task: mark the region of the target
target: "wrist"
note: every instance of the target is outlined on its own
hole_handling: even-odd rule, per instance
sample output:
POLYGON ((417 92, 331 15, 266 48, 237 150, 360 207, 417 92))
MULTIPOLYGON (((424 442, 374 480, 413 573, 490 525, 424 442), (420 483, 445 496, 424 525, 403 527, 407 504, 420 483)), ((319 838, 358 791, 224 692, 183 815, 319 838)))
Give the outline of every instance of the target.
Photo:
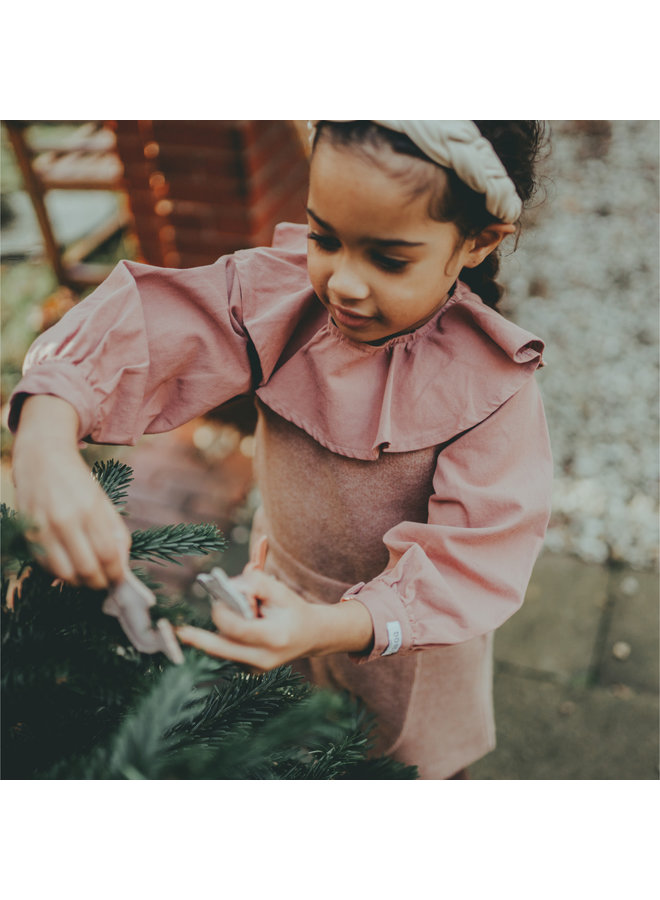
POLYGON ((42 442, 46 439, 59 445, 69 445, 76 449, 78 443, 79 417, 74 407, 69 403, 61 398, 50 395, 28 395, 22 405, 14 442, 14 446, 22 444, 27 444, 35 441, 42 442))
POLYGON ((317 637, 309 655, 317 656, 340 652, 355 653, 365 653, 371 649, 374 637, 373 624, 369 611, 359 600, 351 599, 335 604, 311 604, 309 611, 315 621, 314 631, 317 637))

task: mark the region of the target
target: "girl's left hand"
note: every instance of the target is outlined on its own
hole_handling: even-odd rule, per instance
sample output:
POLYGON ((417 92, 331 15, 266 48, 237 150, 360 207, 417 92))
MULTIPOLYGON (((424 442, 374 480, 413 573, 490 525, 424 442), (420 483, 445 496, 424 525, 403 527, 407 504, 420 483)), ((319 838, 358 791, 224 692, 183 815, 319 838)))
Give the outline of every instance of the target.
POLYGON ((212 619, 219 633, 189 626, 181 626, 176 629, 177 636, 182 643, 194 646, 211 655, 240 662, 264 671, 319 651, 319 647, 322 607, 309 603, 277 579, 249 565, 245 572, 235 581, 248 598, 255 600, 259 610, 259 618, 245 619, 216 600, 212 605, 212 619))

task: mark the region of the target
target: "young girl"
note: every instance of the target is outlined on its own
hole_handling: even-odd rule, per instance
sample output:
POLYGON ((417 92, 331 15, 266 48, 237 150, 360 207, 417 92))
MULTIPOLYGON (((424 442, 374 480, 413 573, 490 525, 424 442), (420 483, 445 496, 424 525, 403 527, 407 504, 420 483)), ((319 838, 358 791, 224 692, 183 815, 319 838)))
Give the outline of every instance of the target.
POLYGON ((104 284, 34 343, 12 401, 11 425, 17 432, 13 457, 18 507, 34 521, 44 563, 60 578, 100 588, 121 580, 128 564, 129 532, 92 479, 77 450, 77 440, 132 445, 143 433, 167 431, 239 395, 255 395, 258 412, 256 471, 263 501, 252 528, 253 561, 240 580, 259 615, 248 621, 217 605, 213 614, 217 633, 181 626, 180 641, 263 670, 291 661, 315 682, 351 691, 377 715, 377 750, 419 767, 422 778, 450 778, 494 747, 491 659, 492 633, 520 606, 549 518, 552 467, 546 425, 534 373, 542 361, 543 343, 496 313, 497 245, 515 231, 522 207, 534 191, 533 167, 542 132, 537 122, 404 121, 315 121, 307 214, 309 226, 281 225, 271 247, 241 251, 202 268, 175 271, 122 261, 104 284))

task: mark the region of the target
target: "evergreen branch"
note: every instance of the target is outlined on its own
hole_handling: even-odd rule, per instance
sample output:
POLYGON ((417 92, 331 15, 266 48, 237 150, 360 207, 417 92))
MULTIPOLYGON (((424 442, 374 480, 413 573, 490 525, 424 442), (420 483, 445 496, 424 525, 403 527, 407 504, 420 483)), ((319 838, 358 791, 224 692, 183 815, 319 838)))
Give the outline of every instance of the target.
POLYGON ((224 678, 213 685, 204 710, 190 727, 197 736, 211 743, 218 744, 234 729, 245 731, 262 724, 274 715, 309 696, 314 688, 288 666, 283 666, 259 675, 248 674, 233 665, 234 670, 232 678, 224 678))
POLYGON ((308 746, 314 745, 324 736, 329 724, 328 708, 336 705, 336 697, 326 692, 315 692, 312 706, 307 707, 307 701, 295 702, 278 715, 272 715, 265 721, 251 726, 245 717, 242 722, 222 723, 222 716, 215 724, 215 736, 209 733, 201 734, 198 729, 185 727, 185 722, 178 726, 181 741, 159 777, 175 778, 239 780, 252 779, 265 780, 287 778, 292 766, 299 763, 302 767, 312 761, 308 746))
POLYGON ((305 765, 298 764, 292 767, 282 776, 288 779, 327 780, 343 778, 350 767, 359 763, 363 763, 367 747, 367 738, 357 730, 335 743, 331 743, 322 749, 311 752, 312 761, 305 765))
MULTIPOLYGON (((198 778, 203 777, 246 780, 289 778, 289 772, 294 765, 308 766, 315 760, 312 751, 344 737, 349 700, 345 697, 325 691, 313 690, 307 698, 293 702, 281 712, 270 716, 256 727, 244 723, 238 728, 235 723, 222 740, 214 744, 216 752, 210 759, 205 772, 198 771, 188 777, 198 778)), ((187 770, 190 771, 191 763, 187 759, 187 770)))
POLYGON ((200 524, 191 523, 172 526, 157 526, 144 530, 137 530, 132 533, 131 558, 155 561, 165 560, 180 564, 176 557, 186 555, 202 556, 210 552, 225 549, 227 543, 216 525, 207 523, 200 524))
POLYGON ((307 758, 292 764, 291 756, 286 760, 277 777, 282 779, 329 780, 413 780, 419 777, 417 767, 401 763, 387 756, 368 757, 372 744, 371 734, 375 724, 375 719, 360 702, 345 695, 342 699, 345 705, 346 718, 340 723, 344 734, 325 741, 322 747, 310 751, 307 758))
POLYGON ((184 664, 167 668, 151 691, 141 698, 132 712, 124 719, 109 744, 98 748, 86 759, 79 759, 72 765, 61 764, 47 774, 47 778, 102 779, 159 779, 174 753, 189 741, 187 726, 203 705, 208 688, 198 686, 217 673, 218 663, 202 655, 189 653, 184 664))
POLYGON ((130 466, 113 459, 95 462, 91 471, 92 476, 100 485, 114 505, 122 509, 127 493, 127 488, 133 480, 133 471, 130 466))

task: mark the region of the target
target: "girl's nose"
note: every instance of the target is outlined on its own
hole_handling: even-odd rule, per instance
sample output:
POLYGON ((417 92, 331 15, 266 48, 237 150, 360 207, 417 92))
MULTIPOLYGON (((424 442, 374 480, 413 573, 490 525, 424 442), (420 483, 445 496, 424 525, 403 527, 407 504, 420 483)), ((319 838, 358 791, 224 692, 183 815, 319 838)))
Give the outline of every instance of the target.
POLYGON ((327 284, 329 292, 336 296, 346 300, 365 300, 369 295, 369 286, 365 280, 359 274, 355 267, 346 262, 341 262, 335 266, 328 280, 327 284))

